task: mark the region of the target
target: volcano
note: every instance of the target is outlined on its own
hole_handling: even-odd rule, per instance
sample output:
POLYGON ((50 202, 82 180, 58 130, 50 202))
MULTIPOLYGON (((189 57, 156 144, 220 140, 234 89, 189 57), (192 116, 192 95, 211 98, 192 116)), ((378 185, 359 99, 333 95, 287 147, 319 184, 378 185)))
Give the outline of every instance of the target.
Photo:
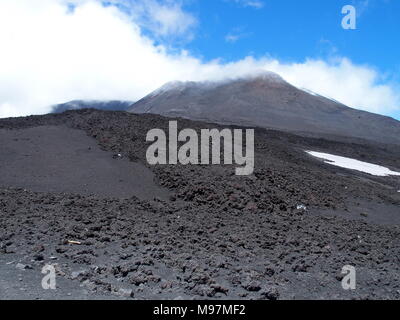
POLYGON ((234 80, 215 82, 170 82, 132 105, 129 111, 136 113, 149 113, 172 117, 179 117, 196 120, 243 126, 251 126, 276 129, 298 133, 305 133, 320 137, 326 135, 334 135, 338 137, 347 137, 358 138, 393 144, 400 144, 400 122, 392 118, 350 108, 341 103, 314 93, 299 89, 282 79, 279 75, 272 73, 264 73, 253 76, 234 80))

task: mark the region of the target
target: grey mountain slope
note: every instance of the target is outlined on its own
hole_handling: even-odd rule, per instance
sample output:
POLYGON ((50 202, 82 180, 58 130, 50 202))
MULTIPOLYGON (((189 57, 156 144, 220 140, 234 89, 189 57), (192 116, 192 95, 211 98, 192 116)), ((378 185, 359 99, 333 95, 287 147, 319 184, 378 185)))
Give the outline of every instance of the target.
POLYGON ((291 85, 276 75, 265 74, 261 76, 224 82, 206 82, 202 83, 190 82, 179 82, 169 83, 132 105, 129 111, 136 113, 150 113, 173 117, 179 117, 220 123, 271 128, 296 132, 305 132, 366 139, 393 144, 400 144, 400 122, 392 118, 350 108, 333 100, 301 90, 291 85))

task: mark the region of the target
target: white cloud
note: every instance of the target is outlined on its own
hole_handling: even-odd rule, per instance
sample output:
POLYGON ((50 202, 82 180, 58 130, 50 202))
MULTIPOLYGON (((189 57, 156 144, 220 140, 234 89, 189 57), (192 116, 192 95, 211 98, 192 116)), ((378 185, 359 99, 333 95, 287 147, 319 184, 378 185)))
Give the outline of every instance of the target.
POLYGON ((120 0, 113 0, 112 2, 124 8, 130 14, 134 21, 142 27, 151 31, 153 35, 161 37, 171 36, 172 37, 187 35, 197 23, 197 21, 195 17, 182 9, 182 2, 175 0, 132 0, 128 1, 120 0))
POLYGON ((260 0, 228 0, 236 3, 240 5, 245 7, 249 7, 257 9, 260 9, 264 7, 264 2, 260 0))
POLYGON ((357 17, 361 17, 368 9, 370 5, 370 1, 368 0, 353 0, 352 3, 355 7, 357 11, 357 17))
POLYGON ((235 43, 240 39, 240 35, 236 34, 230 34, 232 33, 225 35, 225 41, 231 43, 235 43))
POLYGON ((235 43, 241 39, 248 37, 252 34, 251 33, 245 32, 243 27, 236 27, 229 33, 225 36, 225 41, 229 43, 235 43))
POLYGON ((400 96, 394 85, 386 84, 381 83, 383 79, 380 74, 371 67, 355 65, 349 59, 343 58, 339 58, 328 62, 320 60, 308 60, 303 63, 283 64, 276 60, 267 62, 266 68, 278 73, 289 82, 299 87, 306 88, 324 96, 332 98, 352 107, 378 113, 388 114, 396 110, 400 110, 400 96))
MULTIPOLYGON (((174 80, 218 80, 242 76, 262 69, 277 72, 293 84, 333 98, 352 106, 372 111, 383 113, 399 110, 400 98, 393 86, 381 84, 379 73, 366 66, 357 66, 345 58, 334 61, 308 60, 302 63, 289 64, 268 58, 255 59, 251 57, 229 63, 222 63, 218 61, 204 62, 183 51, 173 55, 163 46, 156 46, 152 40, 143 35, 141 22, 136 22, 135 16, 129 15, 115 6, 104 7, 99 0, 17 0, 0 0, 0 42, 2 46, 0 53, 0 117, 47 113, 50 109, 50 105, 76 99, 112 99, 137 100, 167 82, 174 80), (76 4, 75 10, 68 10, 68 3, 76 4)), ((161 33, 175 32, 170 21, 179 21, 181 14, 168 18, 160 18, 155 21, 164 21, 165 27, 161 28, 161 33)))

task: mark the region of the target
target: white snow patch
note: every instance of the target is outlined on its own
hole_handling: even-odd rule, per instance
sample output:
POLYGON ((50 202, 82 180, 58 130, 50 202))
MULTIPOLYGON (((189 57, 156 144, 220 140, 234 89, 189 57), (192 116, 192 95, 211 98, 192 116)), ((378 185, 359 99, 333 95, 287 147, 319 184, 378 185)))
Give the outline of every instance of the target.
POLYGON ((326 160, 323 162, 333 165, 345 168, 359 171, 373 175, 378 176, 389 176, 391 175, 396 176, 400 176, 400 172, 391 171, 391 170, 385 167, 357 160, 351 158, 343 157, 335 155, 310 151, 305 151, 309 154, 315 157, 326 160))

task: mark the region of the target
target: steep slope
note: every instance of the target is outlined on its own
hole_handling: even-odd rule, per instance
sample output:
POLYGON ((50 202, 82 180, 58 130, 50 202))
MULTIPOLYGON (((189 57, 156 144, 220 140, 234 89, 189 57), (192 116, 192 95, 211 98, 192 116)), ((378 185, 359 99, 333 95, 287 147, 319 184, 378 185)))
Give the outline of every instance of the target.
POLYGON ((270 73, 260 75, 249 78, 223 82, 206 82, 202 83, 190 82, 177 82, 169 83, 132 105, 130 112, 159 114, 172 117, 181 117, 196 120, 203 120, 224 123, 272 128, 297 132, 305 132, 362 138, 388 143, 400 144, 400 122, 391 118, 350 108, 333 100, 301 90, 289 84, 277 75, 270 73))

